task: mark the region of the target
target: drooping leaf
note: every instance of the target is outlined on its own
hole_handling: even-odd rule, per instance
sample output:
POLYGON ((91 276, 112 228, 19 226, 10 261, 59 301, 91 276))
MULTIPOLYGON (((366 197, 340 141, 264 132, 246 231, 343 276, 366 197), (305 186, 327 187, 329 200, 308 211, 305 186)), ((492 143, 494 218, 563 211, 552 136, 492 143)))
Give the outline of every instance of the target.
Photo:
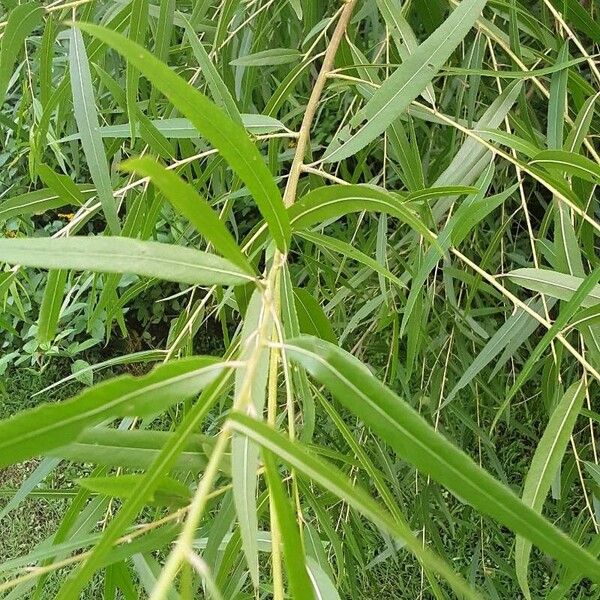
MULTIPOLYGON (((524 483, 522 497, 523 502, 537 512, 541 513, 543 505, 555 474, 562 460, 567 445, 585 396, 585 390, 584 380, 575 383, 569 387, 552 413, 547 426, 539 442, 533 457, 524 483)), ((515 567, 519 583, 524 594, 527 598, 531 598, 527 579, 529 560, 531 549, 531 542, 517 535, 515 550, 515 567)))
POLYGON ((50 342, 54 338, 60 314, 60 310, 63 299, 68 272, 60 269, 56 269, 49 272, 40 310, 37 338, 39 344, 44 344, 50 342))
POLYGON ((577 153, 560 150, 548 150, 537 153, 531 163, 532 165, 540 165, 549 171, 553 173, 558 171, 567 173, 595 184, 600 184, 600 166, 593 161, 577 153))
POLYGON ((89 64, 81 32, 77 29, 73 28, 70 33, 70 57, 69 61, 72 93, 73 97, 73 108, 84 152, 87 159, 87 164, 111 232, 117 236, 120 232, 120 225, 117 210, 117 205, 113 195, 109 167, 101 136, 98 131, 99 125, 89 64))
POLYGON ((226 258, 252 276, 254 275, 254 271, 244 254, 240 250, 233 237, 208 203, 194 188, 191 184, 185 182, 175 173, 164 168, 156 161, 148 157, 140 157, 121 164, 122 169, 131 172, 135 172, 151 179, 175 208, 179 212, 188 219, 201 234, 226 258))
POLYGON ((263 215, 280 250, 285 251, 291 234, 288 220, 280 193, 260 154, 243 129, 228 118, 226 114, 197 90, 178 76, 148 51, 113 31, 88 23, 78 23, 78 27, 97 38, 118 51, 167 97, 219 151, 249 188, 263 215))
POLYGON ((273 48, 237 58, 229 63, 235 66, 255 67, 260 66, 280 65, 295 62, 301 59, 302 55, 298 50, 291 48, 273 48))
MULTIPOLYGON (((535 291, 563 300, 570 300, 573 295, 582 284, 582 278, 572 275, 557 272, 547 269, 523 268, 511 271, 508 275, 511 280, 517 284, 527 289, 535 291)), ((582 307, 590 307, 600 302, 600 285, 595 285, 581 303, 582 307)))
POLYGON ((330 219, 336 219, 343 215, 364 210, 384 213, 396 217, 429 240, 435 243, 434 239, 419 217, 402 198, 377 187, 368 185, 332 185, 315 189, 301 198, 289 208, 290 222, 294 231, 299 231, 330 219))
POLYGON ((491 516, 540 547, 567 566, 578 569, 594 580, 600 579, 600 565, 596 559, 526 505, 508 488, 496 480, 462 451, 438 433, 413 409, 373 376, 362 363, 341 349, 323 340, 305 337, 296 340, 285 347, 292 358, 299 362, 341 402, 357 415, 404 458, 445 486, 457 496, 482 512, 491 516))
POLYGON ((87 270, 111 273, 135 273, 143 276, 160 278, 165 280, 191 284, 206 285, 220 284, 225 285, 234 285, 246 283, 253 280, 251 276, 229 261, 215 255, 176 245, 111 236, 104 237, 91 236, 53 239, 36 238, 30 239, 0 239, 0 262, 50 269, 64 269, 87 270))
POLYGON ((120 416, 148 416, 195 394, 219 375, 226 365, 208 357, 198 357, 169 363, 140 378, 125 375, 97 385, 83 392, 78 396, 61 403, 44 405, 20 413, 14 417, 0 422, 0 466, 5 466, 37 455, 73 442, 84 428, 120 416))
POLYGON ((15 6, 10 12, 0 42, 0 109, 2 108, 13 72, 14 66, 26 38, 41 22, 45 11, 36 0, 15 6))
POLYGON ((263 455, 267 480, 269 487, 271 500, 281 534, 290 588, 293 597, 302 600, 311 600, 315 598, 307 569, 302 541, 290 502, 285 492, 274 458, 269 452, 265 451, 263 455))
POLYGON ((426 87, 469 31, 485 6, 487 0, 463 0, 437 30, 411 54, 393 74, 383 83, 363 109, 352 119, 351 124, 357 130, 352 134, 348 129, 344 130, 341 143, 336 141, 327 149, 325 157, 326 162, 340 161, 353 155, 383 132, 408 106, 426 87))

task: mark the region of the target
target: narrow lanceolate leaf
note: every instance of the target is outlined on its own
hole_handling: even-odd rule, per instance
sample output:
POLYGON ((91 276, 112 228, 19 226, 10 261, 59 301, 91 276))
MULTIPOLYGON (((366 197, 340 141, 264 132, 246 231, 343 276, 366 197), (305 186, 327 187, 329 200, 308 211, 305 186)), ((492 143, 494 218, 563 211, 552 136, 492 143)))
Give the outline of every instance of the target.
POLYGON ((55 336, 68 273, 66 270, 59 269, 49 271, 46 285, 39 314, 37 340, 40 345, 51 341, 55 336))
POLYGON ((313 600, 314 596, 310 578, 306 567, 304 550, 298 527, 290 501, 284 489, 273 455, 268 451, 264 451, 263 456, 267 481, 269 487, 270 497, 275 513, 281 536, 291 595, 294 599, 303 600, 313 600))
POLYGON ((0 468, 30 458, 74 441, 83 429, 112 418, 128 416, 147 416, 163 410, 167 407, 192 396, 217 377, 227 365, 209 357, 196 357, 172 362, 158 368, 148 375, 138 378, 126 375, 100 384, 67 401, 45 405, 23 412, 12 418, 0 422, 0 468))
MULTIPOLYGON (((395 42, 402 61, 404 61, 417 49, 418 45, 417 39, 410 25, 406 20, 402 12, 402 2, 399 0, 377 0, 377 6, 388 27, 395 42)), ((424 99, 435 106, 435 92, 432 84, 430 82, 425 88, 422 93, 424 99)))
POLYGON ((366 105, 351 121, 351 126, 360 128, 353 134, 346 128, 342 134, 342 142, 335 141, 326 151, 325 160, 329 162, 342 160, 354 154, 386 130, 389 126, 427 86, 471 28, 481 13, 487 0, 463 0, 442 25, 405 60, 402 64, 381 86, 366 105))
POLYGON ((294 231, 300 231, 330 219, 334 220, 346 214, 365 210, 384 213, 396 217, 429 240, 435 242, 434 238, 418 216, 401 198, 373 185, 332 185, 318 188, 305 195, 289 209, 290 222, 294 231))
POLYGON ((552 173, 563 172, 568 174, 585 180, 595 184, 600 184, 600 166, 591 160, 577 153, 558 150, 549 150, 538 153, 533 159, 530 164, 539 165, 552 173))
POLYGON ((13 74, 15 63, 26 38, 41 22, 45 11, 36 0, 16 6, 10 13, 0 41, 0 110, 3 105, 9 83, 13 74))
POLYGON ((361 513, 384 531, 405 541, 407 546, 423 564, 446 579, 460 597, 481 600, 481 596, 474 590, 444 561, 419 540, 415 536, 412 531, 401 522, 395 520, 366 490, 354 485, 344 473, 329 463, 317 456, 313 449, 309 449, 300 443, 289 439, 265 424, 242 414, 234 412, 231 416, 231 421, 235 429, 275 455, 282 461, 301 472, 317 484, 344 501, 361 513))
MULTIPOLYGON (((570 386, 554 410, 535 452, 525 480, 522 496, 523 502, 537 512, 541 513, 546 496, 551 486, 553 479, 562 460, 585 396, 584 379, 570 386)), ((518 580, 525 597, 531 598, 527 577, 531 545, 529 541, 517 535, 515 551, 515 567, 518 580)))
POLYGON ((65 204, 70 204, 76 206, 80 206, 86 201, 81 190, 68 175, 59 174, 55 172, 46 165, 42 164, 38 168, 38 174, 44 183, 58 196, 63 200, 65 204))
POLYGON ((302 58, 303 54, 296 49, 288 48, 274 48, 243 56, 231 61, 230 65, 251 67, 262 66, 280 65, 298 61, 302 58))
POLYGON ((600 96, 600 91, 593 96, 590 96, 583 105, 578 114, 565 142, 564 150, 571 152, 578 152, 583 142, 589 131, 594 114, 595 104, 600 96))
POLYGON ((309 291, 303 288, 297 288, 293 290, 294 296, 294 302, 299 323, 300 332, 320 337, 333 343, 337 343, 336 337, 330 322, 319 303, 309 291))
POLYGON ((185 448, 191 436, 198 431, 203 419, 228 387, 232 368, 236 366, 229 363, 229 368, 224 369, 214 381, 205 388, 198 399, 187 412, 174 433, 163 446, 130 497, 125 502, 104 531, 100 540, 89 557, 79 568, 72 571, 57 595, 57 600, 68 600, 79 597, 80 593, 96 570, 100 568, 113 549, 114 544, 135 518, 144 505, 146 499, 159 484, 162 476, 169 471, 185 448))
POLYGON ((186 21, 186 34, 195 57, 209 88, 213 99, 227 114, 232 121, 241 124, 242 120, 235 101, 205 49, 198 37, 192 25, 186 21))
POLYGON ((572 295, 571 299, 562 306, 559 314, 552 325, 545 333, 543 337, 529 356, 519 375, 509 391, 505 402, 511 399, 526 381, 536 365, 541 359, 544 352, 552 342, 556 336, 564 329, 574 316, 579 309, 582 303, 588 296, 590 292, 596 285, 600 279, 600 267, 598 267, 588 276, 581 280, 581 285, 572 295))
MULTIPOLYGON (((259 330, 264 327, 264 319, 270 320, 270 314, 263 304, 261 291, 256 288, 249 302, 241 335, 239 359, 246 364, 236 370, 234 404, 246 413, 261 419, 264 407, 268 372, 269 355, 268 348, 260 348, 259 330)), ((239 524, 243 550, 248 564, 253 583, 258 589, 259 581, 258 544, 257 540, 258 522, 256 494, 257 490, 257 470, 259 462, 259 448, 246 436, 234 434, 232 440, 232 472, 234 501, 239 524)))
POLYGON ((205 96, 180 77, 145 49, 117 33, 108 29, 87 23, 78 23, 79 27, 102 41, 122 54, 151 82, 170 100, 177 109, 191 121, 198 131, 214 145, 250 190, 280 250, 286 251, 291 235, 291 230, 280 193, 271 174, 258 151, 241 126, 235 123, 218 107, 205 96))
POLYGON ((182 283, 204 285, 234 285, 246 283, 255 279, 229 261, 216 255, 176 245, 118 237, 97 237, 92 236, 54 239, 43 238, 23 239, 0 239, 0 262, 49 269, 59 269, 87 270, 110 273, 130 273, 182 283))
POLYGON ((70 31, 70 54, 69 61, 74 113, 88 167, 111 232, 116 235, 120 232, 120 227, 116 202, 113 196, 109 167, 101 136, 98 130, 99 126, 89 64, 85 49, 83 38, 80 31, 74 28, 70 31))
MULTIPOLYGON (((148 0, 133 0, 131 4, 131 10, 129 32, 129 39, 143 46, 148 22, 148 0)), ((136 137, 137 108, 137 104, 139 77, 139 71, 129 62, 126 71, 126 88, 127 110, 132 131, 132 138, 136 137)))
MULTIPOLYGON (((179 117, 171 118, 148 120, 148 124, 156 129, 158 133, 168 139, 197 139, 202 136, 189 119, 179 117)), ((240 114, 242 124, 247 131, 256 135, 272 133, 285 129, 283 123, 275 118, 259 114, 240 114)), ((128 138, 131 134, 131 127, 129 123, 115 125, 109 125, 98 128, 103 138, 128 138)), ((56 143, 63 143, 81 138, 77 132, 59 139, 56 143)))
POLYGON ((192 224, 215 248, 222 255, 252 276, 254 275, 254 271, 245 255, 241 251, 230 232, 209 204, 195 189, 192 185, 184 181, 174 172, 166 169, 151 157, 140 157, 121 164, 121 168, 126 171, 135 172, 151 179, 178 212, 188 219, 192 224))
MULTIPOLYGON (((64 446, 43 452, 48 455, 77 462, 85 462, 94 464, 136 469, 148 469, 164 446, 171 443, 175 434, 168 432, 144 430, 131 430, 125 431, 100 427, 95 427, 81 431, 76 440, 64 446)), ((203 439, 196 435, 191 437, 187 442, 184 449, 171 468, 176 471, 199 473, 206 466, 206 458, 202 443, 203 439)))
MULTIPOLYGON (((546 269, 524 268, 511 271, 508 276, 513 282, 527 289, 535 291, 562 300, 570 300, 573 295, 580 287, 583 282, 583 278, 572 275, 557 272, 546 269)), ((582 307, 590 307, 596 304, 600 303, 600 285, 595 285, 581 303, 582 307)))
MULTIPOLYGON (((72 198, 63 194, 58 194, 52 189, 43 189, 12 197, 0 203, 0 220, 5 220, 17 216, 24 216, 32 214, 40 214, 46 211, 62 207, 70 203, 72 198)), ((89 199, 92 195, 94 191, 94 187, 87 185, 78 185, 77 188, 83 195, 85 199, 89 199)))
POLYGON ((500 483, 462 451, 437 432, 412 408, 372 375, 364 365, 350 354, 331 344, 316 338, 302 337, 285 346, 289 356, 300 363, 311 375, 328 388, 335 398, 351 410, 402 457, 443 485, 458 497, 483 513, 487 514, 535 544, 567 566, 578 570, 595 581, 600 581, 600 562, 524 503, 507 487, 500 483))

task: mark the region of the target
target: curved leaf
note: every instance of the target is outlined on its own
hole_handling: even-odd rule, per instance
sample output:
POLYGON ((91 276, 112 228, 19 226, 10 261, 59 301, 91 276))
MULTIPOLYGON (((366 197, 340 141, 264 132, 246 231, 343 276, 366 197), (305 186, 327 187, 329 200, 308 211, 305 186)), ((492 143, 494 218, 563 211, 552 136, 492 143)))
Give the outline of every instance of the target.
POLYGON ((114 198, 111 184, 109 167, 101 136, 98 131, 99 127, 89 64, 81 32, 76 29, 72 29, 70 35, 70 54, 69 61, 74 113, 88 167, 96 188, 108 224, 112 233, 116 235, 120 234, 120 227, 116 202, 114 198))
MULTIPOLYGON (((581 286, 584 280, 580 277, 563 273, 553 271, 546 269, 526 268, 522 268, 511 271, 508 276, 513 282, 527 289, 542 293, 561 300, 569 300, 581 286)), ((595 285, 588 294, 581 302, 581 306, 586 307, 590 307, 596 304, 600 303, 600 285, 595 285)))
POLYGON ((32 1, 16 6, 11 10, 6 23, 0 43, 0 108, 2 107, 10 80, 13 74, 13 70, 15 62, 26 38, 42 20, 44 14, 44 10, 37 1, 32 1))
POLYGON ((0 239, 0 262, 40 268, 86 270, 111 273, 135 273, 142 276, 155 277, 176 282, 203 285, 234 285, 243 284, 254 279, 231 262, 215 255, 175 245, 149 241, 142 241, 115 236, 103 237, 81 237, 50 239, 46 238, 18 239, 0 239))
POLYGON ((0 467, 24 460, 74 441, 83 429, 119 416, 147 416, 164 409, 168 406, 194 395, 219 375, 228 365, 207 357, 196 357, 172 362, 157 368, 148 375, 137 378, 127 375, 99 384, 64 402, 44 405, 20 413, 14 417, 0 422, 0 467))
POLYGON ((233 237, 224 224, 209 204, 195 189, 192 185, 184 181, 175 173, 166 169, 155 160, 149 157, 140 157, 121 164, 122 169, 129 172, 134 172, 150 178, 174 207, 179 212, 190 221, 195 228, 226 258, 254 277, 254 271, 248 260, 239 248, 233 237))
POLYGON ((419 218, 406 203, 404 199, 375 186, 367 185, 332 185, 318 188, 305 195, 288 209, 291 224, 294 231, 303 230, 329 219, 336 219, 348 213, 364 211, 382 212, 398 218, 426 238, 435 243, 435 239, 419 218))
POLYGON ((344 134, 347 138, 340 143, 336 141, 327 149, 324 159, 327 162, 340 161, 353 155, 386 130, 390 125, 426 87, 469 31, 481 13, 487 0, 463 0, 438 29, 409 56, 403 62, 399 68, 383 83, 366 105, 351 121, 351 126, 360 127, 353 135, 346 127, 344 134))
POLYGON ((79 28, 102 41, 119 52, 168 98, 178 110, 191 121, 198 131, 214 145, 248 187, 269 227, 279 249, 285 251, 289 242, 291 231, 280 193, 262 157, 241 126, 231 120, 224 111, 157 59, 148 51, 114 31, 88 23, 77 23, 79 28))
POLYGON ((333 394, 336 398, 365 422, 401 456, 442 484, 457 496, 482 512, 491 516, 535 544, 570 568, 577 569, 595 581, 600 581, 600 562, 525 504, 508 488, 500 483, 463 452, 442 436, 413 409, 373 376, 361 362, 336 346, 316 338, 302 337, 286 345, 288 355, 298 362, 333 394))
POLYGON ((459 595, 473 600, 482 599, 480 595, 475 591, 441 559, 419 540, 404 524, 394 520, 365 490, 352 484, 348 477, 332 465, 316 455, 314 451, 284 436, 265 424, 242 414, 233 412, 230 417, 234 429, 270 451, 285 463, 295 468, 323 488, 328 490, 357 510, 383 530, 405 541, 407 546, 417 558, 434 571, 444 577, 459 595))
MULTIPOLYGON (((535 452, 525 479, 522 496, 523 502, 537 513, 541 513, 544 502, 558 468, 561 462, 584 399, 586 390, 583 379, 569 387, 554 410, 535 452)), ((515 550, 515 567, 518 581, 525 596, 531 599, 527 578, 529 559, 531 551, 531 543, 522 537, 517 535, 515 550)))

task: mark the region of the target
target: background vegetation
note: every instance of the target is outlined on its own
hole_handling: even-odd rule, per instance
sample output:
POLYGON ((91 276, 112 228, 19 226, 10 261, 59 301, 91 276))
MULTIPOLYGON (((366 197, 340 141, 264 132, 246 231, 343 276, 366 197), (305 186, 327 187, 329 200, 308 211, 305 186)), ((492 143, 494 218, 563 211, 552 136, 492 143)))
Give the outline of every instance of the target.
POLYGON ((0 594, 7 598, 440 598, 598 598, 600 594, 600 471, 598 456, 600 356, 599 87, 600 6, 575 0, 159 0, 58 0, 50 2, 3 0, 0 15, 0 496, 0 594))

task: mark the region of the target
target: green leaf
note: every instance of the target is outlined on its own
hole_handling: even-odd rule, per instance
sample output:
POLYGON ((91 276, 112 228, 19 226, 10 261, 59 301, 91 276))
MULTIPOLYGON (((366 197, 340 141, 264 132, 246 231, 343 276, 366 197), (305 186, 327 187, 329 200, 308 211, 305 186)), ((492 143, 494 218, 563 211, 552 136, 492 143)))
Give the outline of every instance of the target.
POLYGON ((202 285, 236 285, 253 281, 252 277, 227 260, 212 254, 174 245, 148 241, 142 241, 115 236, 105 237, 91 236, 53 239, 43 238, 19 239, 0 239, 0 262, 40 268, 86 270, 110 273, 135 273, 139 275, 183 283, 202 285))
POLYGON ((135 172, 150 179, 160 190, 178 212, 188 219, 197 230, 226 258, 252 276, 254 276, 254 271, 247 258, 241 251, 233 237, 207 201, 198 193, 192 185, 184 181, 175 173, 166 169, 151 157, 141 157, 121 163, 121 169, 130 172, 135 172))
POLYGON ((338 591, 328 575, 317 561, 309 555, 306 559, 306 566, 310 574, 311 581, 316 593, 317 598, 331 600, 341 600, 338 591))
MULTIPOLYGON (((550 89, 550 95, 548 105, 547 128, 547 144, 549 149, 560 149, 563 145, 563 141, 564 123, 566 111, 567 94, 568 72, 566 69, 553 74, 550 89)), ((559 53, 557 60, 559 64, 567 62, 569 55, 569 44, 567 40, 563 45, 559 53)))
POLYGON ((408 57, 402 64, 381 86, 365 106, 352 120, 350 126, 359 129, 352 134, 348 127, 344 129, 341 143, 335 140, 327 150, 323 159, 327 162, 340 161, 353 155, 386 130, 389 126, 427 86, 462 40, 467 34, 481 13, 487 0, 463 0, 440 27, 408 57))
POLYGON ((301 600, 314 600, 313 590, 306 566, 302 540, 299 532, 298 527, 290 501, 284 489, 273 455, 268 451, 263 451, 263 457, 267 482, 269 487, 270 498, 280 531, 287 569, 290 591, 293 598, 301 600))
POLYGON ((294 300, 299 324, 300 332, 322 338, 333 343, 337 343, 337 339, 330 322, 320 305, 311 293, 307 290, 303 288, 294 288, 294 300))
POLYGON ((68 274, 66 270, 59 269, 49 271, 39 316, 37 338, 39 344, 44 344, 50 342, 55 336, 60 314, 60 310, 68 274))
POLYGON ((44 11, 37 0, 15 6, 10 12, 0 42, 0 109, 2 108, 6 95, 8 86, 12 76, 15 63, 27 36, 42 22, 44 11))
POLYGON ((574 316, 580 307, 582 303, 588 296, 590 292, 596 285, 600 279, 600 267, 597 267, 591 274, 581 281, 581 285, 575 292, 567 303, 562 307, 558 316, 552 325, 545 333, 543 337, 529 356, 525 364, 522 368, 517 379, 513 384, 507 394, 506 403, 512 399, 525 382, 537 363, 542 359, 543 353, 550 345, 555 338, 567 325, 574 316))
POLYGON ((348 213, 366 211, 380 212, 396 217, 422 235, 431 242, 436 243, 431 233, 403 199, 378 187, 370 185, 330 185, 313 190, 301 198, 293 205, 289 209, 290 222, 294 231, 300 231, 330 219, 334 220, 348 213))
MULTIPOLYGON (((570 300, 575 292, 579 289, 584 280, 580 277, 544 269, 524 268, 514 270, 507 274, 511 281, 527 289, 542 293, 561 300, 570 300)), ((582 307, 590 307, 600 302, 600 285, 595 285, 581 303, 582 307)))
MULTIPOLYGON (((148 22, 148 0, 132 0, 131 5, 131 11, 129 27, 129 39, 134 42, 143 46, 144 44, 148 22)), ((127 110, 130 124, 132 124, 132 138, 135 138, 136 134, 135 124, 138 119, 137 101, 138 97, 139 73, 129 62, 126 69, 126 94, 127 110)))
POLYGON ((291 231, 280 193, 262 157, 241 126, 231 121, 224 112, 145 49, 113 31, 87 23, 78 23, 79 28, 99 39, 122 54, 152 83, 191 121, 198 131, 214 145, 250 190, 280 250, 286 251, 291 235, 291 231))
MULTIPOLYGON (((125 431, 98 427, 83 430, 77 437, 75 441, 63 446, 45 451, 46 455, 70 460, 76 462, 84 462, 102 465, 136 469, 148 469, 156 458, 163 447, 173 440, 174 433, 146 430, 137 430, 125 431)), ((197 436, 192 436, 186 443, 184 451, 179 455, 172 468, 176 471, 198 473, 206 466, 206 459, 203 447, 204 438, 197 436)))
POLYGON ((591 160, 576 153, 559 150, 548 150, 537 153, 530 164, 542 166, 551 173, 564 172, 570 175, 577 177, 595 184, 600 184, 600 166, 591 160))
MULTIPOLYGON (((263 298, 260 290, 256 289, 251 297, 246 313, 241 335, 239 360, 243 361, 243 366, 236 370, 234 404, 258 419, 262 418, 265 403, 269 361, 268 348, 260 348, 258 331, 264 326, 263 319, 270 319, 270 315, 263 305, 263 298)), ((259 449, 248 437, 234 434, 232 438, 231 465, 234 502, 239 524, 243 550, 247 561, 254 586, 258 589, 259 581, 258 545, 257 541, 258 523, 256 494, 257 490, 257 471, 259 464, 259 449)))
MULTIPOLYGON (((130 498, 142 476, 138 474, 121 474, 121 475, 97 477, 88 477, 74 480, 79 484, 79 486, 98 494, 118 498, 130 498)), ((185 506, 191 501, 189 488, 180 482, 170 477, 164 476, 150 497, 148 497, 148 502, 153 504, 177 506, 185 506)))
POLYGON ((394 520, 372 497, 367 491, 353 484, 347 476, 335 467, 316 455, 314 449, 310 449, 280 434, 267 425, 240 413, 233 412, 230 417, 233 427, 238 431, 274 454, 282 461, 301 472, 317 484, 346 502, 361 513, 384 531, 404 540, 407 546, 421 562, 446 579, 460 597, 481 600, 481 596, 475 591, 441 559, 415 537, 412 531, 399 522, 394 520))
POLYGON ((578 152, 583 142, 589 131, 594 114, 595 104, 600 95, 600 91, 596 95, 589 97, 581 108, 566 139, 564 150, 571 152, 578 152))
POLYGON ((79 596, 82 590, 97 569, 101 568, 107 558, 113 551, 113 545, 135 518, 144 505, 146 499, 160 482, 164 474, 168 473, 186 447, 191 436, 198 431, 203 419, 228 387, 232 368, 225 368, 212 383, 205 388, 199 398, 186 413, 173 435, 164 445, 132 493, 104 531, 101 538, 88 558, 79 568, 72 571, 57 595, 57 600, 66 600, 79 596))
MULTIPOLYGON (((404 62, 418 47, 418 41, 410 25, 405 18, 402 11, 402 5, 400 0, 377 0, 377 6, 391 33, 401 58, 404 62)), ((425 88, 422 93, 423 98, 432 105, 435 106, 435 92, 432 84, 428 84, 425 88)))
POLYGON ((42 163, 38 168, 38 174, 44 183, 49 188, 58 196, 63 200, 64 204, 69 204, 79 207, 85 203, 85 198, 79 186, 75 184, 69 176, 57 173, 42 163))
POLYGON ((268 66, 286 64, 298 61, 302 58, 302 53, 296 49, 288 48, 273 48, 262 51, 249 55, 239 57, 229 63, 234 66, 254 67, 259 66, 268 66))
POLYGON ((231 120, 239 124, 243 122, 234 99, 229 90, 221 78, 217 69, 211 60, 203 45, 199 39, 192 25, 186 20, 186 36, 190 43, 191 48, 210 90, 212 96, 216 104, 223 108, 231 120))
POLYGON ((207 357, 196 357, 172 362, 157 368, 148 375, 137 378, 127 375, 99 384, 64 402, 44 405, 20 413, 14 417, 0 422, 0 468, 35 456, 74 441, 83 429, 108 419, 127 416, 149 416, 197 393, 220 374, 227 365, 207 357))
POLYGON ((99 126, 89 65, 81 32, 73 27, 70 32, 70 51, 69 62, 74 113, 87 163, 92 178, 108 224, 112 233, 117 236, 120 232, 120 227, 116 202, 113 195, 108 162, 106 156, 101 136, 98 131, 99 126))
POLYGON ((569 567, 584 573, 593 580, 600 580, 600 563, 586 551, 521 501, 509 488, 501 484, 463 452, 440 434, 419 414, 374 377, 362 363, 343 350, 322 340, 305 337, 286 345, 289 357, 297 361, 344 405, 351 410, 402 457, 443 485, 454 494, 480 511, 494 518, 537 545, 543 550, 569 567))
MULTIPOLYGON (((42 189, 16 196, 0 203, 0 220, 7 220, 16 216, 23 216, 33 214, 38 214, 67 205, 73 199, 58 193, 51 189, 42 189)), ((77 185, 78 189, 87 201, 95 192, 94 188, 88 185, 77 185)))
MULTIPOLYGON (((524 482, 522 497, 523 502, 537 512, 541 513, 545 499, 550 488, 554 477, 561 463, 585 396, 586 388, 583 379, 569 387, 552 413, 547 426, 537 446, 524 482)), ((517 535, 515 550, 515 568, 520 587, 527 599, 531 598, 527 579, 529 560, 531 549, 531 543, 522 537, 517 535)))
MULTIPOLYGON (((202 136, 189 119, 176 117, 171 118, 149 120, 150 124, 167 139, 196 139, 202 136)), ((283 123, 275 118, 259 114, 241 114, 240 118, 243 125, 249 132, 256 135, 275 132, 285 129, 283 123)), ((103 138, 126 138, 131 136, 131 127, 129 123, 104 126, 98 129, 103 138)), ((59 139, 56 143, 62 143, 74 140, 80 139, 78 132, 59 139)))

